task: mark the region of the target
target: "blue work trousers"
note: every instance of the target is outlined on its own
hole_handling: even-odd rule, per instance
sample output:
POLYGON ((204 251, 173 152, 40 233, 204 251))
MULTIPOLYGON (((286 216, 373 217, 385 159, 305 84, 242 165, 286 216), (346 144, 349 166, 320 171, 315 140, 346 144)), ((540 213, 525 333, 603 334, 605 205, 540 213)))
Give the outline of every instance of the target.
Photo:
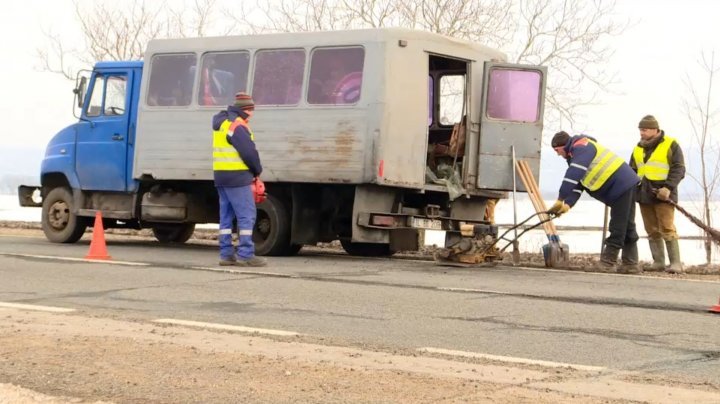
POLYGON ((639 236, 636 230, 635 217, 635 205, 634 194, 635 190, 634 187, 625 192, 623 195, 610 205, 609 236, 606 238, 605 243, 618 249, 634 244, 638 241, 639 236))
POLYGON ((250 185, 239 187, 217 187, 219 198, 219 214, 220 218, 218 239, 220 250, 220 258, 224 260, 230 260, 234 258, 247 259, 254 257, 255 251, 254 244, 252 240, 252 235, 256 217, 256 209, 253 192, 250 185), (237 250, 237 258, 235 255, 235 250, 232 243, 233 223, 233 219, 237 219, 239 240, 239 244, 237 250))

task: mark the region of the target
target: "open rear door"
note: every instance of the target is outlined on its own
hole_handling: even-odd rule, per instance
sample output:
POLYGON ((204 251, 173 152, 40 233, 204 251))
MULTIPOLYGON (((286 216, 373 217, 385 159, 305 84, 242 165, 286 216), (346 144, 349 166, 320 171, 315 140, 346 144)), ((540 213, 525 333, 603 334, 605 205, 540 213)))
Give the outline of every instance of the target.
MULTIPOLYGON (((512 157, 511 146, 515 147, 516 158, 528 161, 535 177, 539 179, 539 171, 544 109, 545 87, 547 69, 544 67, 503 63, 485 62, 484 71, 478 166, 477 188, 512 191, 513 182, 512 157)), ((523 190, 522 184, 518 181, 518 189, 523 190)))

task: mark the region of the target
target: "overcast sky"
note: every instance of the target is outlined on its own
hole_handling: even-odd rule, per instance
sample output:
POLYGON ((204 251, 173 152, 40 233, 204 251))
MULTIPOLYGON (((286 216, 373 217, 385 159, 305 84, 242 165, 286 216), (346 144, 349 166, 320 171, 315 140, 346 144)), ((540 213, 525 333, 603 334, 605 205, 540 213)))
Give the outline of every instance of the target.
MULTIPOLYGON (((720 1, 703 0, 618 0, 617 17, 634 22, 623 35, 613 40, 616 53, 606 66, 608 71, 616 71, 618 83, 614 89, 616 93, 602 95, 599 101, 601 105, 585 108, 576 128, 561 128, 570 131, 583 131, 596 137, 619 152, 628 153, 638 138, 637 123, 644 114, 654 114, 667 132, 678 138, 684 148, 689 146, 691 134, 688 122, 681 110, 681 100, 686 94, 683 81, 686 74, 696 72, 696 63, 702 50, 716 50, 720 61, 720 1)), ((45 145, 58 130, 74 122, 72 114, 72 92, 73 83, 56 74, 39 71, 36 48, 47 41, 40 27, 51 27, 54 33, 62 33, 72 47, 75 21, 74 9, 71 0, 24 0, 4 3, 0 19, 0 54, 3 62, 0 78, 0 114, 3 124, 0 133, 0 159, 6 159, 3 155, 19 147, 29 146, 38 150, 37 155, 29 155, 29 159, 40 159, 45 145)), ((543 165, 552 171, 557 165, 549 162, 555 158, 550 150, 543 150, 543 165)), ((720 106, 720 82, 716 86, 716 101, 720 106)), ((553 185, 554 180, 543 181, 543 188, 553 185)), ((552 132, 559 128, 545 128, 552 132)))

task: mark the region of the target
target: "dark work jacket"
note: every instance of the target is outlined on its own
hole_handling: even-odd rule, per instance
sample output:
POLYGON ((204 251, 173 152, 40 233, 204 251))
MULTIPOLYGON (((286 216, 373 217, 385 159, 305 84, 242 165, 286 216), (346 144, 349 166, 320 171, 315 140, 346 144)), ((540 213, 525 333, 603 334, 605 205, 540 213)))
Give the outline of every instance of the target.
POLYGON ((560 189, 558 199, 563 201, 572 207, 577 202, 583 191, 587 191, 591 196, 607 205, 611 205, 620 198, 623 194, 637 185, 639 181, 638 177, 629 166, 624 162, 607 180, 597 191, 588 191, 580 182, 597 153, 597 148, 593 144, 582 140, 586 138, 595 141, 592 137, 584 135, 572 136, 564 148, 568 155, 567 159, 568 167, 560 189))
MULTIPOLYGON (((254 142, 251 138, 249 130, 242 125, 238 125, 234 131, 232 136, 228 136, 228 140, 238 152, 245 165, 248 166, 248 170, 234 171, 214 171, 214 178, 215 186, 234 187, 246 186, 251 184, 254 178, 259 176, 262 172, 262 167, 259 155, 254 142)), ((213 117, 212 122, 213 131, 218 130, 225 120, 234 121, 238 116, 246 120, 248 117, 246 113, 240 109, 234 106, 229 106, 226 111, 221 111, 213 117)))
MULTIPOLYGON (((666 187, 671 191, 670 198, 677 203, 678 199, 678 185, 685 175, 685 171, 684 156, 682 150, 677 141, 675 141, 670 148, 668 152, 668 160, 670 167, 668 178, 663 181, 651 181, 644 177, 639 186, 635 195, 635 200, 642 204, 649 204, 662 203, 652 192, 652 190, 666 187)), ((644 150, 644 162, 648 161, 653 152, 661 142, 665 141, 665 134, 662 130, 659 136, 644 146, 638 143, 644 150)), ((637 166, 631 153, 630 166, 637 173, 637 166)))

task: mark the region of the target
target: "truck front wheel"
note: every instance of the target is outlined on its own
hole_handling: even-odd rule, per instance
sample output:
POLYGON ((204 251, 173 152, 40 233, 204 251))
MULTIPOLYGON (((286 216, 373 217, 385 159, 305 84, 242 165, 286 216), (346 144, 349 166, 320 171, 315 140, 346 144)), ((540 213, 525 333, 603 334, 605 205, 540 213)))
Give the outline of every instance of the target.
POLYGON ((162 243, 184 243, 192 237, 195 227, 195 223, 181 223, 179 224, 171 224, 159 225, 152 228, 155 238, 162 243))
POLYGON ((41 224, 44 234, 49 241, 57 243, 74 243, 82 237, 87 226, 87 219, 83 217, 78 217, 73 211, 73 199, 71 191, 65 187, 53 188, 43 199, 41 224))

